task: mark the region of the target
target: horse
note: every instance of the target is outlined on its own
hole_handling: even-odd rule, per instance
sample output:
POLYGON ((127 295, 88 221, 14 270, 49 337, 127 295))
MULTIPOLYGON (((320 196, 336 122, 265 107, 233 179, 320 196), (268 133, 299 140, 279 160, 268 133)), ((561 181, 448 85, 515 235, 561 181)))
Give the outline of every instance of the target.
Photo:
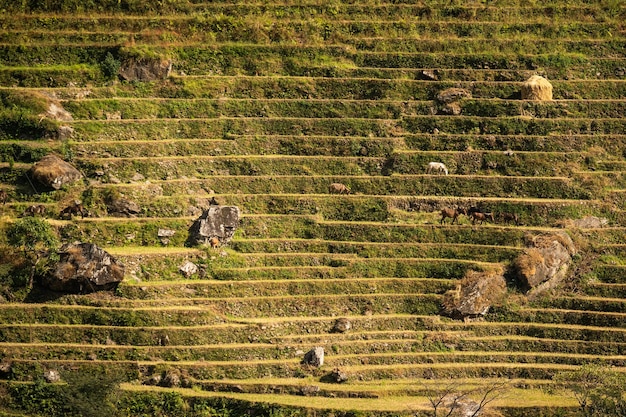
POLYGON ((82 219, 87 215, 87 211, 82 204, 78 202, 74 202, 74 204, 66 207, 60 211, 59 216, 60 219, 67 219, 71 220, 73 215, 80 214, 82 219))
POLYGON ((513 213, 504 212, 499 214, 499 216, 506 225, 510 222, 514 222, 516 224, 514 225, 519 225, 519 218, 517 214, 513 213))
POLYGON ((329 193, 332 194, 344 194, 348 195, 351 192, 349 188, 345 185, 341 183, 331 183, 329 186, 329 193))
POLYGON ((2 204, 3 205, 7 202, 8 198, 8 193, 4 190, 0 190, 0 201, 2 204))
POLYGON ((29 216, 33 216, 39 215, 44 216, 46 212, 46 206, 41 204, 37 205, 32 205, 26 208, 23 212, 21 216, 24 217, 29 216))
POLYGON ((429 162, 426 168, 426 172, 427 174, 438 173, 442 173, 442 172, 446 175, 448 175, 448 170, 444 163, 438 162, 429 162))
POLYGON ((468 214, 464 208, 443 208, 441 211, 441 216, 440 224, 444 224, 443 223, 446 217, 450 217, 452 220, 451 224, 454 224, 455 220, 456 221, 458 225, 458 216, 462 214, 464 215, 468 214))
POLYGON ((485 220, 489 220, 494 223, 494 217, 493 213, 489 212, 490 213, 477 212, 473 212, 469 215, 472 219, 472 224, 475 224, 476 220, 480 221, 480 225, 481 223, 482 225, 485 220))

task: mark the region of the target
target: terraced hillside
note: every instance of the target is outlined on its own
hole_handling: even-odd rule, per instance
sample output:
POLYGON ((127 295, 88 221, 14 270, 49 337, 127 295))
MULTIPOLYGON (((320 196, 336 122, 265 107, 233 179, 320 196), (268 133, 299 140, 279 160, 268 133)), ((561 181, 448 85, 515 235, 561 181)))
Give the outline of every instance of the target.
POLYGON ((36 287, 29 294, 2 233, 0 320, 0 415, 98 415, 95 407, 80 411, 80 400, 99 404, 108 414, 181 416, 236 415, 298 416, 437 415, 431 401, 443 392, 469 392, 474 400, 488 399, 504 415, 574 415, 580 406, 570 392, 555 390, 555 376, 591 363, 623 372, 626 359, 626 117, 626 8, 618 1, 399 1, 246 3, 224 0, 0 2, 0 185, 9 199, 0 209, 2 229, 7 231, 30 205, 42 205, 62 242, 93 242, 126 264, 126 278, 114 293, 51 296, 36 287), (579 248, 570 275, 561 286, 529 299, 508 273, 508 296, 481 319, 455 320, 441 315, 444 293, 455 288, 468 271, 507 269, 524 250, 529 237, 565 229, 579 248), (239 207, 243 216, 231 242, 219 248, 187 247, 188 229, 213 197, 222 205, 239 207), (53 152, 81 170, 84 180, 56 191, 45 191, 25 175, 33 163, 53 152), (121 81, 117 72, 128 64, 172 64, 167 78, 121 81), (442 207, 472 207, 496 214, 495 222, 475 223, 460 215, 458 225, 440 221, 442 207), (552 82, 553 101, 521 100, 521 83, 537 73, 552 82), (138 204, 140 212, 131 218, 110 214, 106 202, 122 197, 138 204), (454 111, 442 107, 436 96, 452 87, 467 92, 454 111), (57 212, 80 199, 91 215, 59 219, 57 212), (322 367, 301 364, 304 353, 319 345, 326 351, 322 367), (607 219, 605 227, 583 228, 574 221, 589 216, 607 219), (430 161, 446 163, 450 175, 426 174, 430 161), (178 269, 188 260, 199 266, 199 271, 187 278, 178 269), (330 183, 347 184, 351 194, 330 194, 330 183), (59 383, 41 382, 45 371, 59 371, 59 383), (332 331, 339 317, 351 323, 348 331, 332 331), (502 222, 501 213, 517 214, 520 224, 502 222), (96 396, 120 382, 114 396, 96 396), (176 231, 165 243, 158 230, 176 231), (69 112, 49 115, 51 105, 69 112), (348 381, 336 383, 338 372, 348 381))

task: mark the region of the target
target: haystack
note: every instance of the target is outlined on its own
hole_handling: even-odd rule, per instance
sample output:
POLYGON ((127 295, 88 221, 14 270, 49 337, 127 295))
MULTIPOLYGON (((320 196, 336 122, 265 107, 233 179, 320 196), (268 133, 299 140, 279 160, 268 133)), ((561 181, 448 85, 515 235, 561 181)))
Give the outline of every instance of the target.
POLYGON ((526 82, 522 84, 521 91, 521 98, 524 100, 530 100, 547 101, 552 100, 552 86, 548 80, 542 77, 537 75, 532 75, 526 82))

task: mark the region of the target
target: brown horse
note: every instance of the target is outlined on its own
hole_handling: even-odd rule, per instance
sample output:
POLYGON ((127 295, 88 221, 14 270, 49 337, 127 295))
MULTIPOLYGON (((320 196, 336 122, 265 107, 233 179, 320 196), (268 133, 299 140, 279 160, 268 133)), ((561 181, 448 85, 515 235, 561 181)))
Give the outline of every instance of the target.
POLYGON ((458 225, 458 216, 462 214, 464 215, 468 214, 464 208, 443 208, 441 211, 441 216, 440 224, 443 224, 444 220, 448 217, 452 219, 451 225, 452 224, 456 223, 454 222, 456 221, 458 225))
POLYGON ((499 216, 505 224, 507 224, 513 221, 515 225, 519 225, 519 218, 517 214, 513 213, 504 212, 499 214, 499 216))
POLYGON ((66 219, 71 220, 73 215, 77 215, 80 214, 82 219, 87 215, 87 211, 81 203, 75 202, 73 204, 66 207, 60 211, 59 216, 60 219, 66 219))
POLYGON ((494 216, 493 213, 489 212, 490 213, 477 212, 473 212, 469 214, 472 219, 472 224, 475 224, 477 220, 480 221, 480 224, 483 224, 484 221, 487 220, 491 221, 493 224, 494 220, 494 216))
POLYGON ((26 208, 22 214, 22 217, 39 215, 44 216, 46 212, 46 207, 47 206, 39 204, 41 205, 32 205, 26 208))
POLYGON ((0 190, 0 201, 2 204, 3 205, 7 202, 8 198, 8 193, 4 190, 0 190))

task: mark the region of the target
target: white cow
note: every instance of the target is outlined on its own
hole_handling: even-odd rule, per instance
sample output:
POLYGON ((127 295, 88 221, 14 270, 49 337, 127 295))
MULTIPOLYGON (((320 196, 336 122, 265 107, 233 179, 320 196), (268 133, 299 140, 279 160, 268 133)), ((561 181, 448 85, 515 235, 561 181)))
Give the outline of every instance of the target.
POLYGON ((427 174, 438 173, 442 173, 442 172, 446 175, 448 175, 448 170, 444 163, 436 162, 429 162, 427 166, 426 171, 427 174))

